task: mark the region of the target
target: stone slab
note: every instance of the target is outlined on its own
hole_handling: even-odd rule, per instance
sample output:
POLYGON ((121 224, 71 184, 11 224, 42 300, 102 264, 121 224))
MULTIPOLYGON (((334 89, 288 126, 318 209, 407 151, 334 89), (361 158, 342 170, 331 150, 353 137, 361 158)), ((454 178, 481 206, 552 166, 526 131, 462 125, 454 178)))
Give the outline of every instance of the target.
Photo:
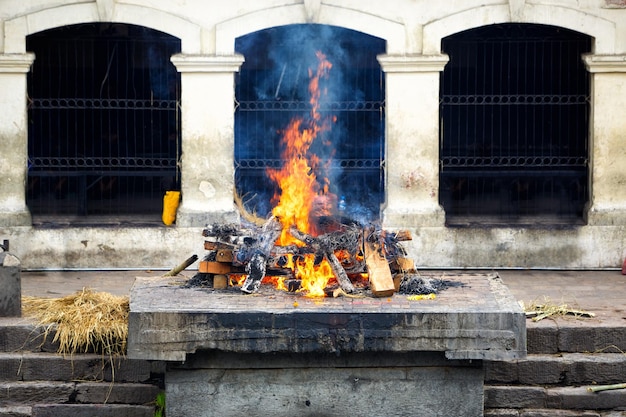
POLYGON ((217 291, 183 287, 171 277, 137 277, 131 290, 129 324, 128 357, 139 359, 185 361, 187 354, 206 349, 245 353, 294 352, 403 352, 426 351, 444 352, 447 359, 479 359, 500 360, 522 358, 526 356, 526 330, 524 313, 496 273, 451 275, 445 278, 463 284, 443 290, 434 300, 411 301, 407 296, 397 294, 387 298, 333 298, 311 299, 298 294, 275 291, 261 294, 245 295, 237 290, 217 291))
POLYGON ((306 416, 464 416, 483 416, 483 373, 480 361, 448 361, 442 352, 417 354, 343 353, 339 355, 303 354, 298 358, 269 353, 261 354, 226 354, 206 351, 192 355, 189 362, 181 366, 171 365, 166 373, 166 415, 170 417, 197 416, 273 416, 277 417, 306 416))

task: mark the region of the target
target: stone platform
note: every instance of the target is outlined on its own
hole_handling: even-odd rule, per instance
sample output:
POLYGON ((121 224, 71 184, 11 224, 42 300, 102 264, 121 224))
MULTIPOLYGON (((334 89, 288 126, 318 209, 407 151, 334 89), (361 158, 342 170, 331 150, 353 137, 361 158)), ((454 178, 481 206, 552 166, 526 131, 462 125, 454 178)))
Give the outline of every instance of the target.
POLYGON ((281 416, 304 415, 344 416, 348 415, 481 416, 483 411, 483 378, 482 359, 499 360, 522 358, 526 355, 525 314, 496 273, 452 275, 446 278, 458 284, 440 292, 434 300, 411 301, 405 294, 384 298, 335 298, 309 299, 301 295, 270 290, 247 296, 237 290, 221 291, 183 287, 172 278, 156 277, 137 277, 130 296, 128 355, 131 359, 170 360, 166 374, 167 416, 237 416, 266 415, 281 416))
POLYGON ((131 358, 173 361, 185 361, 187 354, 209 349, 242 353, 293 352, 361 352, 374 351, 397 352, 431 351, 444 352, 447 359, 512 359, 524 357, 526 352, 525 317, 521 308, 496 273, 490 274, 468 274, 449 276, 450 280, 462 284, 443 291, 433 300, 412 301, 402 295, 385 298, 332 298, 310 299, 297 294, 274 291, 268 294, 245 295, 237 291, 222 292, 182 287, 167 277, 138 277, 131 291, 130 304, 128 354, 131 358))

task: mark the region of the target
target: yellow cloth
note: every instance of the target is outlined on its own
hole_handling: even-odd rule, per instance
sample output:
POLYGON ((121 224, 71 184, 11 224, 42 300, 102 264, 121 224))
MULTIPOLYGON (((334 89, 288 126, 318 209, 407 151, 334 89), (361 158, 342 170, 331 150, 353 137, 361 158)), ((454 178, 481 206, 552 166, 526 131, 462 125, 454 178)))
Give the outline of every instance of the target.
POLYGON ((173 224, 176 218, 176 214, 180 199, 180 191, 166 191, 163 201, 163 205, 162 220, 165 225, 169 226, 173 224))

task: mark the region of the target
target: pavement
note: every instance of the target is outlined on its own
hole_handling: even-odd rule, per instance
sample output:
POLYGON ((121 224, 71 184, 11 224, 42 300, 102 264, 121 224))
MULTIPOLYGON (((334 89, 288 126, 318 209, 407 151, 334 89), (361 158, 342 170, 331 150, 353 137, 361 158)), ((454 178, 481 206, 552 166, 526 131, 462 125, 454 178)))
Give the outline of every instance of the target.
MULTIPOLYGON (((516 299, 527 304, 547 302, 551 304, 565 304, 570 308, 593 312, 596 316, 588 319, 572 318, 589 326, 599 325, 626 326, 626 277, 618 270, 585 271, 537 270, 441 271, 421 270, 426 275, 453 276, 460 273, 497 272, 516 299)), ((90 271, 22 271, 21 278, 22 294, 28 296, 51 297, 60 297, 71 294, 86 287, 98 291, 104 291, 117 295, 128 295, 136 277, 159 277, 166 271, 143 270, 90 271)), ((189 269, 180 274, 191 279, 197 271, 189 269)))

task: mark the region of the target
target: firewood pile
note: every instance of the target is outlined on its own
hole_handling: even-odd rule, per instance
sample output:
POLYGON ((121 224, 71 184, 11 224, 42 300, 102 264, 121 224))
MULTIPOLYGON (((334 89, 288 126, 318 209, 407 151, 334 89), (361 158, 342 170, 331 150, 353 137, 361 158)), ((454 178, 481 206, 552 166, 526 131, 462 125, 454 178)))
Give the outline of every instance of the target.
POLYGON ((330 267, 334 278, 329 280, 323 296, 333 296, 357 294, 378 297, 390 297, 401 288, 406 289, 421 287, 429 282, 416 275, 413 261, 407 257, 401 243, 412 239, 410 232, 404 230, 393 232, 386 231, 372 225, 364 226, 349 221, 347 225, 332 219, 332 227, 327 227, 325 232, 315 236, 303 232, 292 226, 288 231, 298 242, 283 247, 276 243, 283 230, 280 222, 274 216, 262 225, 214 224, 203 230, 204 246, 207 253, 199 265, 198 274, 190 280, 189 286, 204 286, 216 289, 237 288, 244 294, 258 293, 261 284, 271 277, 278 277, 282 283, 282 288, 290 292, 300 291, 303 286, 297 272, 299 262, 306 257, 312 258, 314 266, 326 261, 330 267))

